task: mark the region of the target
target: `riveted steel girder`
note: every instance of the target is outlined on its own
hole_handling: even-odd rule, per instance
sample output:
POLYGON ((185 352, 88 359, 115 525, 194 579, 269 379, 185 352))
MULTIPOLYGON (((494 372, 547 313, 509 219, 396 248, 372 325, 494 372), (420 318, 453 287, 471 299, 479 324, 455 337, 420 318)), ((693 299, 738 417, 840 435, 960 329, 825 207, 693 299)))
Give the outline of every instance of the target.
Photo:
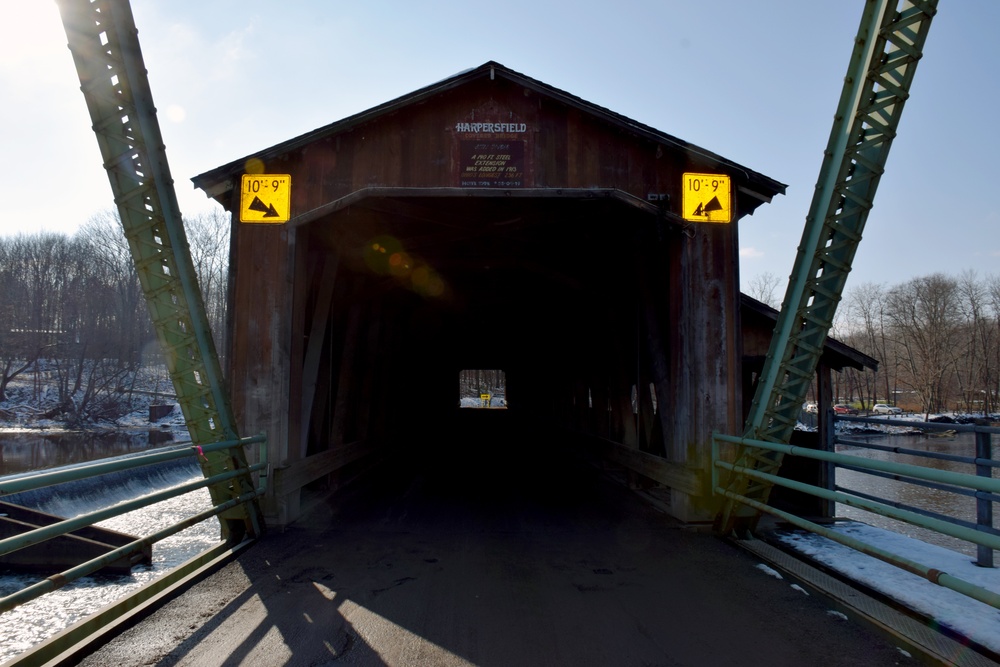
MULTIPOLYGON (((173 384, 193 442, 197 445, 238 439, 232 409, 225 389, 174 190, 132 14, 127 0, 58 0, 59 9, 124 230, 173 384)), ((229 470, 247 469, 247 461, 241 446, 202 456, 202 468, 207 478, 229 470)), ((224 531, 259 533, 259 517, 255 506, 240 505, 224 514, 224 531)), ((222 485, 209 487, 213 501, 217 505, 254 490, 249 474, 222 485)))
MULTIPOLYGON (((861 24, 800 245, 771 344, 744 431, 744 437, 779 443, 788 443, 815 372, 885 165, 937 5, 937 0, 868 0, 861 24)), ((739 466, 774 474, 780 466, 781 454, 742 447, 737 454, 739 466)), ((728 489, 762 503, 766 501, 772 485, 739 475, 730 475, 728 489)), ((759 514, 728 502, 720 525, 725 532, 731 531, 739 514, 753 524, 759 514)))

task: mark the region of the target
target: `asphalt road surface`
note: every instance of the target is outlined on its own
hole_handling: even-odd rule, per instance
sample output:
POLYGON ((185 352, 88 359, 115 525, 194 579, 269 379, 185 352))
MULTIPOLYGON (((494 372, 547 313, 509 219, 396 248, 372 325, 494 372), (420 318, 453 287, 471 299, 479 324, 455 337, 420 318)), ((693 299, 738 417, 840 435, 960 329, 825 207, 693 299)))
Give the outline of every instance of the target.
POLYGON ((863 626, 836 616, 819 596, 810 596, 759 569, 755 558, 712 535, 685 530, 595 467, 547 449, 549 442, 525 442, 502 430, 455 438, 435 453, 401 457, 379 468, 283 532, 272 531, 245 554, 82 661, 82 665, 217 665, 504 666, 556 665, 671 666, 742 665, 846 666, 916 664, 914 660, 863 626))

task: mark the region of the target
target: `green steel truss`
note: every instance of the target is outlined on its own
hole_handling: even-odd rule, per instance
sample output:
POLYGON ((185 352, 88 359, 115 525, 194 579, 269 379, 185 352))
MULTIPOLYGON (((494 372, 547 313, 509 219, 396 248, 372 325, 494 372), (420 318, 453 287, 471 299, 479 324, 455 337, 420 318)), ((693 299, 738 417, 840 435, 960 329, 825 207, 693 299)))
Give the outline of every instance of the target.
MULTIPOLYGON (((123 226, 156 331, 194 445, 238 440, 233 412, 223 385, 221 369, 213 342, 175 194, 130 6, 127 0, 58 0, 63 23, 123 226)), ((224 533, 230 540, 260 533, 259 511, 254 506, 242 504, 222 515, 224 533)), ((247 460, 241 446, 200 456, 206 478, 230 470, 247 469, 247 460)), ((213 501, 217 505, 255 490, 249 473, 226 484, 209 487, 213 501)))
MULTIPOLYGON (((868 0, 866 6, 813 198, 783 304, 744 430, 744 437, 779 443, 788 443, 814 375, 886 162, 938 0, 868 0)), ((782 462, 780 454, 742 446, 737 450, 737 464, 774 475, 782 462)), ((732 474, 727 490, 766 504, 772 484, 732 474)), ((722 513, 721 528, 726 532, 753 526, 759 514, 729 500, 722 513)))

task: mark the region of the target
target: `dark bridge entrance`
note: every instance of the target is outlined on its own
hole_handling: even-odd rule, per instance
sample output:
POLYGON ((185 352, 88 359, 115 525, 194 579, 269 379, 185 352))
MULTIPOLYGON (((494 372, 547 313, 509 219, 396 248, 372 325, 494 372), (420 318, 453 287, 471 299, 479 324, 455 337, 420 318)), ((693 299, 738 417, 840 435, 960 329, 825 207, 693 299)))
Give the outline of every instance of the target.
POLYGON ((674 515, 686 521, 710 521, 715 512, 708 486, 708 444, 712 431, 735 432, 743 420, 737 221, 784 189, 784 185, 740 165, 498 65, 491 63, 201 175, 194 182, 236 213, 240 206, 239 184, 244 173, 290 174, 292 183, 291 220, 284 226, 233 225, 233 309, 230 382, 241 433, 267 432, 276 470, 265 507, 270 523, 285 524, 300 515, 303 499, 338 482, 336 477, 383 455, 402 436, 410 449, 433 445, 436 431, 456 416, 458 373, 465 368, 496 368, 506 371, 508 410, 528 420, 584 434, 603 454, 665 489, 674 515), (688 172, 716 174, 731 179, 732 223, 689 223, 680 216, 682 177, 688 172))
MULTIPOLYGON (((308 246, 306 278, 310 295, 324 291, 324 266, 339 261, 337 282, 343 280, 343 291, 335 291, 334 301, 356 309, 362 318, 380 317, 379 335, 379 349, 370 371, 388 380, 385 389, 394 395, 380 402, 378 422, 401 425, 452 412, 457 404, 457 376, 463 368, 502 368, 508 375, 507 401, 520 413, 547 414, 559 403, 559 393, 570 399, 567 381, 610 353, 636 360, 635 330, 639 314, 642 249, 660 246, 654 207, 616 191, 519 191, 509 193, 453 191, 449 193, 377 192, 297 231, 297 242, 308 246)), ((592 387, 604 397, 606 414, 606 387, 592 387)))

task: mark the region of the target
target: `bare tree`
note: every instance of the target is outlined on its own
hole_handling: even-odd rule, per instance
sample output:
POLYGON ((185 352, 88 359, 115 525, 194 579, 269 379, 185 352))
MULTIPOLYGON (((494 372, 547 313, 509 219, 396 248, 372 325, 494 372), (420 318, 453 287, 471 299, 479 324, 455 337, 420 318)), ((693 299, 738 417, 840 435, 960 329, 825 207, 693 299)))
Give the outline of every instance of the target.
MULTIPOLYGON (((506 396, 506 381, 505 371, 498 369, 466 369, 459 372, 459 391, 460 399, 474 398, 478 400, 482 394, 490 394, 493 398, 506 396)), ((500 407, 501 403, 496 401, 492 407, 500 407)))
POLYGON ((767 271, 756 275, 748 281, 747 290, 747 294, 773 308, 779 309, 781 295, 776 293, 783 281, 776 275, 767 271))
POLYGON ((89 285, 87 310, 94 315, 103 311, 106 340, 114 343, 113 349, 106 351, 116 359, 120 367, 134 367, 142 364, 141 351, 152 339, 151 327, 133 259, 117 211, 107 210, 94 216, 81 226, 76 236, 82 252, 92 264, 88 277, 89 285), (98 302, 93 298, 99 296, 98 302))
POLYGON ((218 354, 223 362, 223 368, 227 349, 225 333, 228 304, 228 289, 230 230, 230 215, 222 209, 216 209, 210 212, 185 220, 185 227, 194 266, 202 293, 204 304, 218 354))
POLYGON ((974 271, 965 271, 960 277, 957 284, 960 307, 964 321, 965 354, 961 355, 956 362, 956 378, 961 393, 960 398, 967 412, 982 410, 988 412, 990 400, 986 391, 991 373, 991 347, 996 344, 993 323, 988 314, 989 306, 987 284, 979 281, 974 271))
POLYGON ((7 401, 7 387, 12 380, 29 370, 42 353, 48 342, 27 324, 26 315, 34 308, 30 305, 22 254, 17 250, 27 248, 25 239, 20 237, 16 239, 0 238, 0 401, 7 401))
POLYGON ((886 313, 895 341, 902 353, 901 360, 906 373, 903 379, 919 396, 925 413, 944 409, 949 381, 957 359, 962 352, 961 315, 958 305, 958 289, 956 281, 941 274, 935 274, 926 277, 916 278, 889 290, 886 306, 886 313))
POLYGON ((988 412, 997 411, 1000 406, 1000 275, 992 275, 987 280, 987 290, 992 316, 993 345, 987 353, 990 357, 989 371, 986 381, 986 395, 987 407, 983 408, 988 412))
POLYGON ((40 233, 31 235, 21 234, 5 240, 3 246, 4 259, 0 277, 3 282, 0 310, 3 318, 0 334, 0 400, 5 400, 9 382, 35 365, 43 353, 47 353, 66 336, 65 314, 62 307, 71 273, 63 269, 69 250, 69 243, 65 236, 51 233, 40 233))
POLYGON ((895 375, 894 359, 889 359, 893 349, 889 344, 886 327, 886 291, 883 286, 873 283, 864 283, 852 289, 849 293, 847 301, 847 312, 856 332, 849 342, 858 349, 879 361, 879 369, 871 374, 865 373, 866 378, 863 382, 867 393, 866 404, 869 406, 878 401, 879 391, 889 401, 893 395, 891 382, 895 375), (871 381, 866 381, 869 376, 871 381))

